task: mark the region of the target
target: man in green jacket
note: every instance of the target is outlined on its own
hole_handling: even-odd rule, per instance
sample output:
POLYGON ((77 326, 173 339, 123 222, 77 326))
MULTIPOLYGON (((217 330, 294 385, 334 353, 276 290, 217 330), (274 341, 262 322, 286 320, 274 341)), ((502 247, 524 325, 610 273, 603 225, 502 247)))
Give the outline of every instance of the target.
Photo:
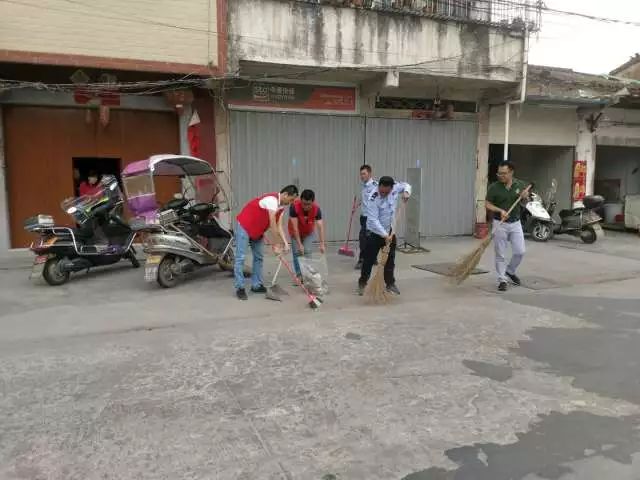
POLYGON ((498 169, 498 181, 492 184, 488 189, 486 199, 486 208, 494 214, 493 224, 495 257, 495 263, 498 280, 498 291, 507 291, 507 281, 509 280, 515 285, 519 286, 521 282, 515 271, 522 261, 525 253, 525 245, 523 229, 520 219, 521 215, 521 207, 519 202, 509 214, 507 213, 516 200, 527 198, 530 186, 514 177, 514 165, 508 161, 501 164, 498 169), (510 242, 512 250, 512 258, 507 266, 505 255, 510 242))

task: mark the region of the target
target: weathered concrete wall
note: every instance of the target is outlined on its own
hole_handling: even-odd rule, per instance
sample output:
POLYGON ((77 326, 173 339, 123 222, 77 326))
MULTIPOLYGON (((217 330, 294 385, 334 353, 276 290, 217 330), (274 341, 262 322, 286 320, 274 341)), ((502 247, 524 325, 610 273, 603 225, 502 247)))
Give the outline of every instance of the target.
MULTIPOLYGON (((520 145, 575 146, 577 141, 577 116, 575 108, 553 108, 525 104, 518 115, 517 107, 512 108, 510 119, 510 144, 520 145)), ((503 104, 492 108, 490 118, 490 143, 499 144, 504 143, 505 111, 503 104)))
POLYGON ((270 63, 334 67, 388 67, 398 65, 413 65, 404 69, 432 75, 510 81, 517 81, 520 76, 524 41, 522 37, 480 25, 445 22, 408 14, 380 12, 279 0, 235 0, 228 5, 229 58, 228 67, 231 72, 237 71, 241 60, 270 63))
MULTIPOLYGON (((113 63, 119 60, 134 60, 142 62, 165 62, 166 71, 181 70, 174 64, 195 65, 205 67, 218 65, 216 0, 96 0, 89 2, 70 2, 62 0, 30 0, 23 2, 0 2, 0 61, 24 61, 40 63, 68 64, 70 55, 108 59, 113 63), (58 55, 59 59, 43 58, 47 55, 58 55)), ((85 58, 86 66, 95 66, 90 58, 85 58)), ((82 59, 76 59, 74 64, 80 64, 82 59)))
POLYGON ((609 108, 604 110, 602 119, 597 130, 596 141, 598 145, 621 146, 631 146, 640 147, 640 110, 609 108))

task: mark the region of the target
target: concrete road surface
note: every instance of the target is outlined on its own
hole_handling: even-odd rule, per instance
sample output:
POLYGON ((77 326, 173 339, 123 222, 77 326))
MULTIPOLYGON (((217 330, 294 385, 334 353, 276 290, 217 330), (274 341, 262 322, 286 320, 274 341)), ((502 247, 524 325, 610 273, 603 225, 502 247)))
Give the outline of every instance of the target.
MULTIPOLYGON (((18 254, 0 261, 0 479, 84 480, 113 479, 491 480, 632 480, 640 475, 640 239, 629 235, 609 235, 604 243, 586 247, 567 237, 544 244, 527 243, 529 250, 520 273, 528 285, 497 295, 492 274, 474 276, 460 288, 452 288, 437 274, 415 269, 411 265, 451 261, 477 244, 469 238, 426 241, 430 254, 399 255, 398 282, 403 294, 387 307, 367 305, 354 294, 356 276, 349 258, 330 256, 332 293, 318 312, 308 310, 304 296, 282 274, 279 283, 291 293, 281 304, 255 295, 243 304, 232 297, 231 278, 219 272, 203 271, 172 291, 143 283, 142 272, 127 266, 77 275, 67 286, 55 288, 28 282, 28 257, 18 254)), ((488 252, 481 265, 491 270, 492 254, 488 252)))

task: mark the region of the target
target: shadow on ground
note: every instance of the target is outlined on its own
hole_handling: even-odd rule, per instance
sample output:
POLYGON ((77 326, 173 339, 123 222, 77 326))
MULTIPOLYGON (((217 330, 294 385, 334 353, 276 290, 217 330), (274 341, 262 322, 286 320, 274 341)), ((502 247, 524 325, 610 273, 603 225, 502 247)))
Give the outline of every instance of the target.
MULTIPOLYGON (((402 480, 501 480, 532 479, 559 480, 566 474, 574 473, 574 467, 571 463, 598 457, 633 468, 633 455, 640 450, 640 439, 638 429, 640 417, 604 417, 582 412, 566 414, 554 413, 540 417, 540 421, 534 425, 529 432, 518 434, 518 442, 506 445, 498 445, 493 443, 472 445, 448 450, 445 455, 459 466, 453 470, 433 468, 409 474, 402 480)), ((588 477, 570 477, 585 479, 588 477)))

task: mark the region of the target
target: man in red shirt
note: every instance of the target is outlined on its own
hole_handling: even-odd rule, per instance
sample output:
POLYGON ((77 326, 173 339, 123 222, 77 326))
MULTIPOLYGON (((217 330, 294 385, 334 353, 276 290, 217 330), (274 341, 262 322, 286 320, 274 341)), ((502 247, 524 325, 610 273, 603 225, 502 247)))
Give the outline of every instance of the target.
POLYGON ((292 241, 292 246, 293 260, 295 271, 298 277, 301 278, 301 271, 298 256, 303 255, 306 257, 311 257, 313 234, 317 224, 318 228, 320 245, 320 252, 324 253, 326 249, 325 244, 325 234, 321 211, 318 205, 314 202, 315 198, 315 193, 311 190, 306 189, 301 194, 300 199, 294 201, 289 210, 289 231, 292 241))
POLYGON ((283 188, 279 193, 275 192, 262 195, 247 203, 237 217, 237 223, 235 239, 236 245, 234 271, 236 295, 240 300, 248 300, 244 282, 244 264, 247 248, 250 244, 253 258, 251 291, 255 293, 265 293, 266 289, 263 283, 262 273, 263 259, 263 238, 267 230, 271 232, 271 243, 276 254, 289 250, 289 246, 282 227, 284 208, 292 203, 298 197, 298 189, 294 184, 283 188))

